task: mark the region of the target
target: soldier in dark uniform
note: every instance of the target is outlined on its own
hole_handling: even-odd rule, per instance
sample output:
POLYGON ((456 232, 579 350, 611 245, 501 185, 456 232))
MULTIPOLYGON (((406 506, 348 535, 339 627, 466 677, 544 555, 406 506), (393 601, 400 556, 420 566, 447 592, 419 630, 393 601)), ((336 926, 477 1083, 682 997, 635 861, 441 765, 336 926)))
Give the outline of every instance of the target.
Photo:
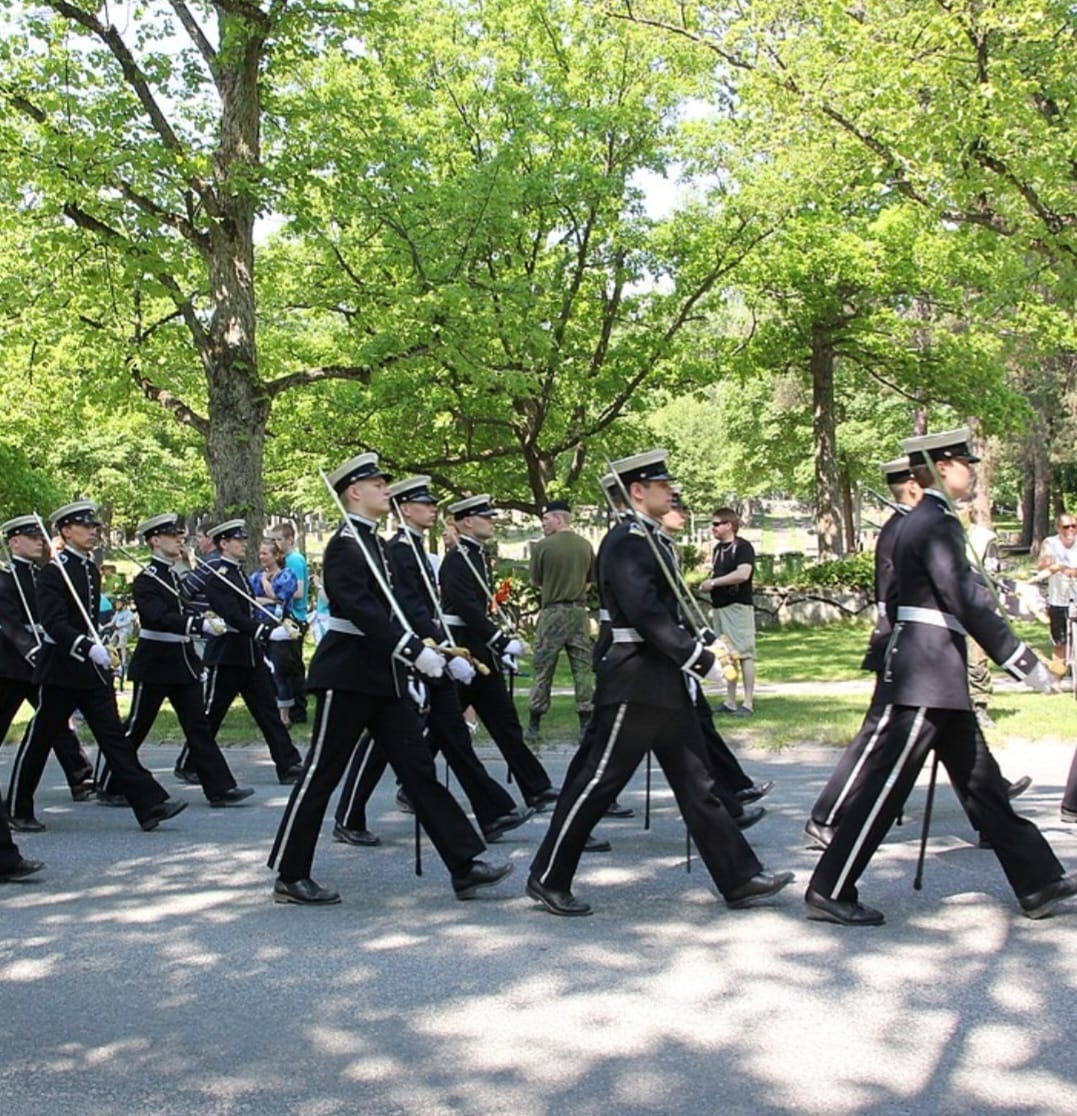
MULTIPOLYGON (((129 743, 137 749, 146 738, 166 697, 175 710, 204 792, 212 807, 232 806, 253 794, 253 789, 239 787, 209 727, 204 707, 201 661, 193 647, 194 635, 222 635, 225 624, 218 618, 207 618, 184 606, 182 594, 173 567, 181 552, 181 529, 175 513, 165 513, 142 522, 136 530, 152 551, 152 559, 133 581, 132 591, 141 626, 139 639, 127 673, 134 686, 130 712, 125 728, 129 743)), ((100 783, 101 794, 111 794, 111 777, 106 763, 100 783)))
POLYGON ((96 505, 84 499, 64 506, 52 515, 54 528, 63 538, 64 550, 40 572, 37 581, 37 606, 45 644, 33 679, 40 684, 40 703, 19 748, 11 778, 9 808, 12 819, 24 827, 45 828, 34 816, 34 797, 42 772, 50 743, 62 732, 75 708, 79 708, 111 767, 116 791, 124 795, 143 829, 151 830, 186 807, 186 802, 173 800, 140 763, 135 749, 126 738, 116 705, 109 654, 101 642, 97 628, 100 600, 100 574, 91 557, 99 526, 96 505))
POLYGON ((679 623, 679 600, 671 584, 677 573, 654 534, 673 501, 665 451, 656 449, 613 464, 635 510, 635 518, 616 525, 600 550, 598 577, 600 596, 610 616, 611 646, 598 665, 593 732, 587 757, 560 795, 549 830, 532 865, 526 893, 557 915, 584 915, 591 909, 571 895, 571 884, 585 840, 648 749, 653 750, 673 790, 690 833, 711 876, 730 907, 740 908, 777 893, 792 880, 792 873, 767 874, 719 799, 712 793, 712 780, 700 755, 699 724, 684 678, 720 680, 714 654, 679 623))
POLYGON ((508 765, 528 805, 541 810, 553 804, 558 796, 543 765, 526 745, 520 720, 502 675, 503 657, 513 659, 526 651, 521 639, 503 630, 489 613, 493 596, 489 566, 483 544, 493 536, 495 512, 488 493, 461 500, 446 508, 459 533, 459 544, 443 560, 439 576, 444 613, 454 642, 467 648, 471 655, 488 668, 488 674, 477 673, 469 684, 463 685, 460 698, 462 707, 472 706, 508 765))
POLYGON ((1009 788, 977 727, 968 687, 966 664, 966 634, 976 639, 996 663, 1037 690, 1052 691, 1051 674, 986 601, 968 566, 964 533, 950 503, 969 494, 975 480, 968 428, 907 440, 904 444, 916 480, 926 493, 918 505, 900 520, 893 548, 894 586, 886 604, 893 628, 884 659, 884 682, 891 687, 889 703, 879 718, 886 726, 876 747, 866 753, 858 787, 846 803, 840 822, 814 873, 806 897, 808 917, 850 925, 878 925, 884 921, 882 913, 860 903, 856 883, 903 805, 930 750, 935 749, 965 810, 990 843, 1026 916, 1044 918, 1060 900, 1077 893, 1077 880, 1068 877, 1036 826, 1015 814, 1009 800, 1009 788))
MULTIPOLYGON (((464 657, 449 658, 445 677, 426 681, 429 707, 427 736, 434 755, 442 750, 473 810, 485 840, 489 842, 527 822, 535 810, 517 807, 509 793, 492 778, 476 755, 459 700, 456 683, 469 684, 476 670, 464 657)), ((410 625, 421 639, 445 646, 452 642, 441 622, 436 575, 424 546, 425 533, 437 519, 437 503, 429 488, 429 476, 415 476, 390 485, 388 491, 401 525, 386 546, 394 593, 410 625)), ((347 844, 370 845, 376 840, 367 828, 365 807, 388 761, 384 750, 368 735, 358 745, 350 763, 338 809, 334 838, 347 844)))
POLYGON ((389 568, 377 527, 388 506, 387 475, 378 467, 377 455, 364 452, 330 473, 329 482, 339 496, 347 516, 324 549, 323 579, 330 606, 329 628, 315 651, 308 674, 308 690, 318 695, 310 755, 284 814, 268 863, 279 872, 273 895, 277 902, 323 904, 339 902, 339 894, 316 883, 310 876, 316 842, 326 807, 361 733, 367 729, 380 742, 419 819, 449 871, 456 897, 467 900, 511 873, 511 864, 494 866, 479 860, 484 844, 448 790, 438 780, 430 751, 422 737, 417 711, 407 692, 407 671, 435 680, 444 676, 445 660, 402 623, 391 587, 389 568))
MULTIPOLYGON (((207 669, 205 704, 211 734, 215 737, 234 699, 240 695, 267 743, 281 784, 295 783, 302 769, 302 758, 279 716, 272 680, 265 656, 265 641, 292 639, 295 633, 261 610, 250 596, 246 578, 240 564, 246 552, 247 534, 245 521, 233 519, 210 528, 208 533, 219 549, 219 557, 209 562, 202 588, 211 610, 227 625, 224 634, 210 636, 206 645, 205 658, 207 669)), ((183 770, 194 769, 186 747, 177 767, 183 770)))
MULTIPOLYGON (((26 515, 9 520, 0 527, 11 556, 10 568, 0 568, 0 742, 2 742, 22 702, 38 706, 39 689, 33 680, 33 672, 44 644, 37 619, 36 577, 49 551, 36 516, 26 515)), ((66 724, 52 746, 63 769, 74 801, 84 801, 93 795, 93 769, 75 734, 66 724)))

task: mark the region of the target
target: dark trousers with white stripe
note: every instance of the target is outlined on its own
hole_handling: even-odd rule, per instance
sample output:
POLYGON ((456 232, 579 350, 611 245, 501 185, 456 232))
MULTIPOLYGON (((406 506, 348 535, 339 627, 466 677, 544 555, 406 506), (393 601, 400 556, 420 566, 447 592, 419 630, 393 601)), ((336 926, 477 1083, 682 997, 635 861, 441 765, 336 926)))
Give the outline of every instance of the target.
MULTIPOLYGON (((455 684, 449 679, 428 683, 429 706, 427 739, 433 755, 443 752, 449 765, 470 805, 480 826, 484 828, 515 808, 515 803, 510 794, 489 774, 474 750, 470 733, 464 720, 455 684)), ((388 763, 388 758, 372 736, 366 734, 359 740, 349 764, 336 814, 337 823, 351 829, 367 830, 366 806, 388 763)))
POLYGON ((472 861, 484 851, 485 845, 449 791, 439 782, 430 750, 422 736, 417 712, 409 698, 386 697, 341 690, 318 692, 310 751, 302 775, 294 788, 283 817, 268 862, 286 882, 310 877, 315 846, 330 798, 342 776, 361 733, 366 729, 383 743, 388 760, 411 801, 420 822, 452 876, 466 875, 472 861))
MULTIPOLYGON (((282 777, 291 768, 302 762, 302 757, 280 719, 272 678, 264 661, 253 667, 226 665, 213 666, 208 669, 204 700, 211 735, 215 738, 226 715, 236 697, 240 695, 268 745, 278 776, 282 777)), ((191 771, 197 770, 190 757, 189 741, 184 746, 176 766, 191 771)))
MULTIPOLYGON (((190 752, 190 760, 197 772, 207 798, 218 796, 236 786, 236 781, 211 731, 203 706, 203 689, 200 681, 174 684, 135 683, 130 711, 125 724, 125 734, 130 744, 137 750, 147 737, 165 700, 170 702, 185 735, 186 745, 190 752)), ((104 793, 112 793, 112 774, 106 759, 98 773, 98 787, 104 793)))
POLYGON ((865 755, 859 788, 848 798, 835 835, 817 865, 809 886, 827 897, 844 901, 857 901, 857 881, 906 801, 929 751, 934 747, 967 814, 991 845, 1016 896, 1032 894, 1061 877, 1064 870, 1036 826, 1015 813, 1008 797, 1008 785, 978 728, 971 710, 935 709, 893 705, 880 715, 889 721, 876 746, 865 755))
POLYGON ((892 709, 877 683, 871 702, 856 736, 844 750, 826 784, 812 807, 811 818, 819 825, 835 827, 839 824, 846 802, 856 794, 863 780, 866 757, 878 747, 888 728, 892 709))
POLYGON ((526 801, 530 801, 551 788, 551 780, 544 767, 524 741, 523 732, 515 706, 501 673, 495 668, 486 676, 477 672, 472 682, 460 689, 459 699, 462 707, 472 706, 506 762, 526 801))
POLYGON ((22 859, 21 855, 13 840, 10 828, 7 821, 6 812, 0 803, 0 875, 6 870, 13 870, 19 865, 22 859))
POLYGON ((1077 750, 1075 750, 1070 769, 1061 805, 1061 809, 1077 814, 1077 750))
POLYGON ((698 717, 686 692, 683 706, 675 710, 634 703, 600 706, 595 711, 590 745, 573 778, 562 790, 548 832, 530 868, 543 885, 554 890, 569 890, 587 837, 626 783, 647 751, 652 750, 664 773, 697 848, 719 891, 725 894, 746 882, 763 867, 713 790, 713 782, 703 758, 698 717))
MULTIPOLYGON (((93 777, 93 768, 75 733, 65 724, 59 735, 52 743, 52 749, 63 770, 69 786, 76 787, 93 777)), ((30 680, 0 679, 0 744, 6 735, 18 710, 24 701, 36 709, 39 701, 39 687, 30 680)))
POLYGON ((51 742, 66 728, 68 720, 76 708, 80 710, 96 741, 112 769, 115 791, 124 794, 140 822, 151 808, 168 798, 167 792, 139 762, 136 750, 126 738, 111 684, 90 689, 76 689, 47 685, 42 686, 39 706, 25 733, 16 756, 9 792, 9 810, 13 818, 29 818, 34 816, 34 795, 41 778, 51 742))

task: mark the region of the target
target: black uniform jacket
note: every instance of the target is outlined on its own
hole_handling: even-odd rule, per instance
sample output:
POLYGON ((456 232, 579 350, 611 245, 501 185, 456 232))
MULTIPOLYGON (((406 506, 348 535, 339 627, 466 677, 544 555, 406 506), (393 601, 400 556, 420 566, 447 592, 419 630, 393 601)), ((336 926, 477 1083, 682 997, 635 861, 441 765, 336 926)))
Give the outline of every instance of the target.
POLYGON ((971 704, 966 671, 967 654, 965 632, 978 642, 993 660, 1016 677, 1023 678, 1036 663, 1036 658, 992 605, 982 583, 972 574, 966 555, 966 539, 961 524, 938 492, 928 489, 922 502, 901 520, 893 551, 895 581, 886 605, 893 628, 886 654, 883 680, 891 685, 891 701, 906 706, 970 710, 971 704))
POLYGON ((36 624, 36 594, 35 585, 37 566, 30 560, 14 557, 10 568, 0 569, 0 677, 26 682, 31 680, 42 637, 35 634, 33 629, 36 624))
POLYGON ((99 624, 100 572, 90 557, 68 546, 39 572, 36 583, 38 614, 46 639, 33 680, 37 683, 75 689, 94 689, 106 683, 107 673, 96 667, 89 658, 89 651, 93 644, 84 618, 61 572, 60 563, 68 575, 74 592, 97 630, 99 624))
POLYGON ((211 610, 227 623, 229 630, 225 635, 212 637, 206 642, 205 663, 211 666, 228 666, 255 667, 264 657, 263 643, 274 625, 261 615, 249 592, 249 585, 241 567, 236 562, 218 555, 206 563, 220 572, 239 592, 229 589, 216 575, 203 570, 206 576, 203 588, 211 610))
POLYGON ((436 592, 437 579, 423 544, 422 535, 417 535, 406 527, 401 527, 385 546, 392 577, 394 594, 412 628, 421 639, 431 639, 438 644, 445 643, 449 637, 440 624, 431 592, 436 592))
POLYGON ((199 681, 203 664, 194 649, 192 636, 201 634, 202 618, 189 607, 185 609, 179 596, 180 584, 170 563, 154 558, 148 564, 146 570, 135 577, 132 587, 135 606, 139 616, 141 633, 127 671, 128 677, 135 682, 160 685, 178 685, 199 681))
POLYGON ((440 576, 443 609, 446 615, 459 617, 462 622, 459 626, 450 620, 453 642, 468 648, 476 659, 495 669, 499 667, 499 659, 512 636, 506 634, 490 615, 490 598, 483 588, 492 593, 490 576, 485 553, 481 544, 462 535, 458 546, 446 555, 441 565, 440 576), (482 586, 475 576, 476 572, 482 580, 482 586))
POLYGON ((876 608, 876 623, 870 636, 867 651, 861 664, 861 669, 882 673, 886 650, 893 624, 885 607, 894 589, 893 551, 899 527, 909 509, 901 505, 901 511, 896 511, 880 530, 876 542, 874 558, 874 585, 876 608))
POLYGON ((673 557, 654 537, 654 524, 632 520, 616 525, 602 542, 598 560, 598 586, 603 607, 609 612, 612 642, 597 666, 595 704, 642 703, 665 708, 682 708, 689 700, 684 673, 702 680, 714 663, 714 655, 679 623, 677 598, 659 564, 664 562, 672 574, 673 557))
POLYGON ((313 691, 338 689, 382 696, 399 696, 405 692, 407 668, 424 648, 416 633, 406 630, 394 613, 371 568, 372 562, 391 589, 392 581, 376 522, 351 514, 350 529, 342 523, 328 543, 323 556, 323 586, 329 602, 330 627, 318 645, 308 670, 307 689, 313 691), (353 627, 354 631, 334 630, 334 621, 353 627))

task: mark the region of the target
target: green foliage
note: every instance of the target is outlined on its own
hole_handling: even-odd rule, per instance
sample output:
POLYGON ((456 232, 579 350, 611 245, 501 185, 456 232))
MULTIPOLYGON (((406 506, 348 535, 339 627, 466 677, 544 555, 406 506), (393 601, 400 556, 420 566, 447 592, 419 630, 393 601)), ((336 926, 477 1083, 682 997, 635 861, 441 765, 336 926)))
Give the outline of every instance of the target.
POLYGON ((794 583, 798 587, 809 588, 856 589, 870 592, 874 585, 874 554, 867 552, 859 552, 853 555, 809 566, 802 570, 799 577, 794 583))

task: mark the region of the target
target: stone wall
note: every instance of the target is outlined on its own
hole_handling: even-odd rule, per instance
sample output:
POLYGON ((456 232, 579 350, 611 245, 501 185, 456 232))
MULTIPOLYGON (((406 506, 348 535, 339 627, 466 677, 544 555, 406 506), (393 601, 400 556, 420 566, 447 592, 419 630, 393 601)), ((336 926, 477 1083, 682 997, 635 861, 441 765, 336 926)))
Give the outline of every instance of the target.
POLYGON ((765 587, 754 590, 754 600, 757 627, 761 629, 795 623, 816 626, 843 619, 872 619, 875 604, 869 593, 854 590, 802 589, 775 587, 765 587))

